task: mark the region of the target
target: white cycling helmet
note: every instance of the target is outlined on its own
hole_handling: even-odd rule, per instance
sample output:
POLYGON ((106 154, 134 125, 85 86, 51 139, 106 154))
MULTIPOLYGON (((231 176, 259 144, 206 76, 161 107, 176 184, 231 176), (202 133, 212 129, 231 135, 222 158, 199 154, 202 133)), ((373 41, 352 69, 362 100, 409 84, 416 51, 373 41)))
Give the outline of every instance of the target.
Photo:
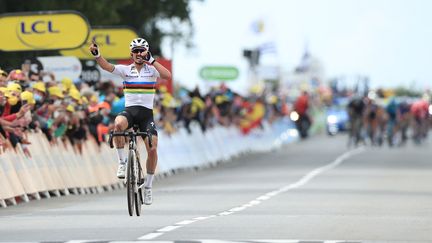
POLYGON ((132 50, 138 48, 143 48, 147 50, 149 50, 149 45, 147 41, 145 39, 141 38, 136 38, 132 40, 130 44, 130 50, 132 50))

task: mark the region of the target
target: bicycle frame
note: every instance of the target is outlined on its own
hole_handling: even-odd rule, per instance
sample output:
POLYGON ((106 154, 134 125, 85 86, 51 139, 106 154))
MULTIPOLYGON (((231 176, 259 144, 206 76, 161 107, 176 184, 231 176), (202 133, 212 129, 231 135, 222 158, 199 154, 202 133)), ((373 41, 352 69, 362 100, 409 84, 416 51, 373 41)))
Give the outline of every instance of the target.
POLYGON ((136 136, 147 136, 149 140, 149 145, 151 149, 152 145, 152 133, 151 129, 147 129, 147 131, 143 132, 137 132, 138 129, 135 125, 132 131, 115 132, 111 131, 109 137, 109 144, 112 149, 113 147, 113 137, 118 136, 129 138, 128 142, 129 146, 127 174, 125 180, 127 187, 127 196, 129 216, 133 216, 133 208, 135 203, 135 211, 137 216, 140 216, 141 212, 142 196, 142 188, 144 184, 144 176, 142 172, 143 171, 140 162, 140 158, 139 153, 137 149, 137 143, 136 136))

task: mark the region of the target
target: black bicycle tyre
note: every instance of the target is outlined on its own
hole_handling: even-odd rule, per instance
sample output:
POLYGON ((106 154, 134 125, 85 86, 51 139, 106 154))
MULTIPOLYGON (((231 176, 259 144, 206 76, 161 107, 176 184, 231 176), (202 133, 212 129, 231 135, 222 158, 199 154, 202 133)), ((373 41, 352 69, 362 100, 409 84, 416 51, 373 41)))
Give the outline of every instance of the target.
MULTIPOLYGON (((141 188, 137 190, 137 193, 134 193, 135 203, 135 211, 137 216, 139 216, 141 215, 141 211, 143 202, 142 194, 142 190, 141 188)), ((139 183, 141 181, 142 173, 139 168, 139 165, 138 168, 138 175, 137 182, 139 183)))
POLYGON ((133 216, 134 208, 134 196, 135 192, 134 187, 135 183, 134 182, 134 168, 133 168, 135 161, 134 151, 129 151, 128 157, 127 172, 127 181, 126 179, 127 185, 127 195, 128 211, 130 216, 133 216))

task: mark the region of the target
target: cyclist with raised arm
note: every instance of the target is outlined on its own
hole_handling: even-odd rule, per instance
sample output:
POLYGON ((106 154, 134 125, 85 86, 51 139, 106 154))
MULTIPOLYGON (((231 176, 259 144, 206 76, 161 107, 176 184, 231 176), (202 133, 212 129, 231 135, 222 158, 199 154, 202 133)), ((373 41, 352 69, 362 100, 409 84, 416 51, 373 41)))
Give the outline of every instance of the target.
MULTIPOLYGON (((137 125, 141 131, 145 131, 149 126, 153 127, 152 132, 152 147, 149 146, 148 138, 144 141, 146 146, 147 154, 146 170, 147 174, 144 186, 144 204, 149 205, 152 203, 152 183, 157 163, 157 133, 154 127, 153 112, 153 107, 155 92, 155 87, 158 76, 164 79, 170 79, 171 75, 170 71, 168 70, 153 58, 149 50, 149 44, 144 38, 136 38, 131 41, 130 46, 130 54, 134 62, 129 65, 114 65, 110 63, 102 57, 98 47, 95 43, 92 43, 89 49, 102 69, 122 77, 124 81, 123 84, 123 90, 125 97, 125 110, 119 113, 115 119, 114 132, 122 132, 134 126, 132 125, 137 125)), ((124 148, 125 142, 125 137, 115 137, 114 140, 118 155, 119 166, 117 173, 117 177, 121 179, 125 178, 125 173, 127 160, 127 156, 124 148)))

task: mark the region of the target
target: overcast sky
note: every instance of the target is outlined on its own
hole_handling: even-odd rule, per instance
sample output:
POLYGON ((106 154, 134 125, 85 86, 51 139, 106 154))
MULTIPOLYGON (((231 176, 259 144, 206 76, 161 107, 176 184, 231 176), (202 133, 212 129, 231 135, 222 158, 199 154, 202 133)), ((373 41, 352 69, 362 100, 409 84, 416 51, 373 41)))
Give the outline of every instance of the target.
MULTIPOLYGON (((253 0, 207 0, 192 2, 192 18, 195 28, 194 42, 197 47, 188 51, 182 48, 176 48, 174 62, 174 71, 175 79, 191 87, 197 84, 203 84, 198 75, 198 71, 202 66, 227 64, 239 67, 242 72, 236 86, 247 87, 245 71, 246 65, 241 49, 253 47, 265 42, 274 42, 278 52, 269 58, 275 63, 279 63, 286 70, 291 70, 299 61, 307 44, 311 54, 321 60, 325 68, 327 77, 361 74, 370 76, 373 86, 392 86, 400 84, 409 84, 416 80, 417 87, 432 87, 432 69, 428 66, 432 65, 432 1, 424 0, 269 0, 262 1, 253 0), (253 23, 260 20, 264 21, 264 32, 257 34, 252 31, 253 23)), ((170 57, 170 51, 165 48, 165 53, 170 57)))

